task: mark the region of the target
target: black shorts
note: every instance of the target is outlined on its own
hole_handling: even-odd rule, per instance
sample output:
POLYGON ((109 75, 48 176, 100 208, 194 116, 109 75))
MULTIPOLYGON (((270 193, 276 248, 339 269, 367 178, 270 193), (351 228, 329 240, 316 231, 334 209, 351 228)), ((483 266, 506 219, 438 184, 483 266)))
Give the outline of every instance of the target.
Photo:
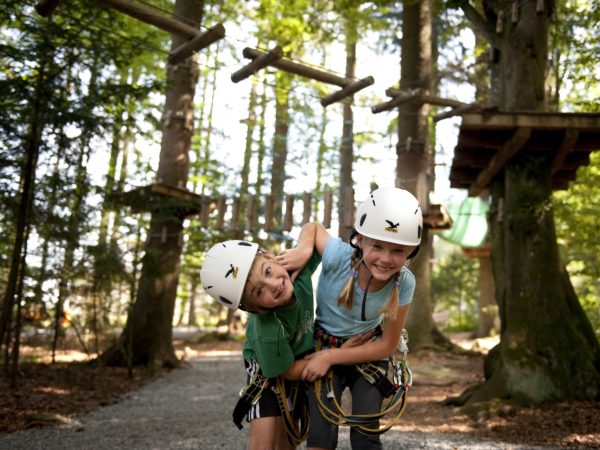
MULTIPOLYGON (((276 383, 276 378, 270 379, 269 387, 263 391, 257 403, 252 406, 247 414, 246 420, 250 422, 255 419, 266 417, 277 417, 282 416, 281 410, 277 396, 273 390, 276 383)), ((303 381, 298 381, 284 380, 285 391, 288 396, 287 400, 287 407, 294 418, 302 418, 304 410, 307 406, 306 387, 303 381), (296 392, 295 399, 290 398, 289 396, 295 383, 300 383, 296 392)), ((247 382, 249 383, 255 373, 260 367, 256 361, 250 360, 245 360, 245 367, 248 375, 247 382)))

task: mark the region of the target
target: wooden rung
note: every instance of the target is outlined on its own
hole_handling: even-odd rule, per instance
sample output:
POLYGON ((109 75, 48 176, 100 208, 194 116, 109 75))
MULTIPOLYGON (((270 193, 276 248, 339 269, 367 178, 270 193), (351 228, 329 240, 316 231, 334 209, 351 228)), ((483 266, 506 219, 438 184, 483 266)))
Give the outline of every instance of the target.
POLYGON ((224 228, 224 218, 227 208, 226 197, 224 196, 220 196, 217 208, 217 212, 216 229, 219 230, 223 230, 224 228))
POLYGON ((333 93, 326 96, 321 99, 321 105, 325 107, 333 103, 341 100, 373 84, 375 79, 371 76, 367 77, 349 84, 345 87, 338 91, 333 93))
POLYGON ((36 4, 35 8, 38 13, 39 14, 44 17, 47 17, 51 15, 57 6, 60 0, 41 0, 36 4))
POLYGON ((286 207, 283 226, 283 229, 289 232, 293 226, 293 211, 295 199, 295 196, 288 194, 286 197, 286 207))
POLYGON ((175 65, 181 63, 194 53, 203 49, 215 42, 221 39, 225 36, 225 27, 220 23, 203 33, 199 33, 194 37, 169 53, 168 61, 170 65, 175 65))
POLYGON ((537 0, 536 5, 536 13, 540 14, 544 12, 544 4, 545 0, 537 0))
MULTIPOLYGON (((277 46, 266 53, 264 53, 257 57, 252 61, 231 75, 231 79, 235 84, 269 65, 283 57, 283 51, 281 47, 277 46)), ((249 57, 245 55, 247 47, 243 52, 244 56, 249 57)))
MULTIPOLYGON (((281 58, 271 63, 270 65, 284 71, 309 78, 326 83, 344 87, 352 81, 348 79, 340 77, 334 74, 320 70, 310 66, 292 61, 288 59, 281 58)), ((244 51, 244 56, 248 58, 255 59, 262 55, 264 53, 255 49, 247 48, 244 51)))
POLYGON ((515 24, 518 22, 519 18, 519 3, 518 5, 517 1, 513 1, 511 9, 511 21, 514 25, 515 24))
POLYGON ((330 189, 325 192, 324 205, 324 211, 323 226, 327 229, 331 227, 332 210, 333 204, 333 193, 330 189))
POLYGON ((312 197, 310 192, 305 192, 303 195, 303 217, 301 225, 303 225, 309 222, 310 220, 311 211, 312 203, 312 197))
POLYGON ((498 34, 502 34, 503 30, 504 15, 504 11, 500 11, 498 14, 497 19, 495 32, 498 34))

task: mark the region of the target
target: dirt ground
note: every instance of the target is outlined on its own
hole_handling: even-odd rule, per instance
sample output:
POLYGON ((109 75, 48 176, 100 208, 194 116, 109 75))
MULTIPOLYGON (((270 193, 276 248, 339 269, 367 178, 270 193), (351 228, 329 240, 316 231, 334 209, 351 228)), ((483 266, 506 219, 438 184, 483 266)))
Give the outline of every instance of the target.
MULTIPOLYGON (((433 350, 423 350, 408 354, 409 364, 414 374, 414 382, 409 394, 408 405, 398 425, 401 430, 446 433, 462 433, 521 445, 562 446, 573 448, 600 448, 600 402, 573 402, 519 409, 503 409, 499 414, 472 416, 458 413, 456 409, 441 404, 448 397, 457 396, 469 386, 482 381, 482 367, 485 348, 480 348, 481 352, 468 355, 459 355, 433 350)), ((100 367, 75 361, 87 359, 87 355, 79 353, 76 349, 63 346, 59 352, 56 365, 49 364, 48 348, 39 344, 23 346, 22 353, 27 359, 39 362, 21 364, 21 373, 16 388, 11 388, 5 378, 0 378, 0 435, 22 429, 66 423, 74 416, 118 401, 121 396, 139 387, 159 375, 136 369, 130 379, 126 369, 100 367)), ((175 341, 176 350, 182 359, 200 357, 216 350, 235 350, 240 348, 240 342, 222 341, 197 344, 189 342, 175 341)))

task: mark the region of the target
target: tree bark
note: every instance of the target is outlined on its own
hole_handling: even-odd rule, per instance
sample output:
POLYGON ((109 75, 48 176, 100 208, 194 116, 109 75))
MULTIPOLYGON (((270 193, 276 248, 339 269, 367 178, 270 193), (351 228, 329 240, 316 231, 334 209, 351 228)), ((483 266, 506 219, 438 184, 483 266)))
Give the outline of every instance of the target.
MULTIPOLYGON (((104 362, 116 365, 140 365, 174 367, 179 364, 172 345, 172 324, 179 274, 182 246, 183 218, 174 211, 163 208, 152 213, 139 285, 135 301, 129 314, 125 328, 118 342, 107 350, 101 357, 104 362)), ((193 101, 198 77, 197 54, 175 66, 168 66, 167 77, 167 88, 163 118, 163 133, 157 178, 158 182, 172 186, 185 187, 188 175, 189 161, 188 157, 193 129, 193 101)), ((197 28, 201 24, 203 3, 190 0, 176 0, 174 14, 178 17, 184 17, 197 28)), ((171 48, 175 49, 186 41, 185 36, 173 35, 171 48)))

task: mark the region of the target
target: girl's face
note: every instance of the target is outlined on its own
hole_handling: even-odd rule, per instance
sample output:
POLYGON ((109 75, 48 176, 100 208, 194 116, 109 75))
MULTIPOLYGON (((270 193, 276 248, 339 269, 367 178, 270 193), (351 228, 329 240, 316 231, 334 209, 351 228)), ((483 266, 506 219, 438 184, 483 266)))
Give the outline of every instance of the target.
POLYGON ((294 294, 293 287, 289 274, 284 268, 273 259, 258 254, 248 278, 248 285, 245 291, 250 301, 255 305, 262 308, 269 308, 285 306, 291 303, 294 294))
POLYGON ((386 282, 400 270, 406 262, 409 255, 413 252, 416 247, 391 243, 364 237, 359 235, 358 242, 362 249, 365 264, 371 273, 374 279, 382 282, 386 282))

